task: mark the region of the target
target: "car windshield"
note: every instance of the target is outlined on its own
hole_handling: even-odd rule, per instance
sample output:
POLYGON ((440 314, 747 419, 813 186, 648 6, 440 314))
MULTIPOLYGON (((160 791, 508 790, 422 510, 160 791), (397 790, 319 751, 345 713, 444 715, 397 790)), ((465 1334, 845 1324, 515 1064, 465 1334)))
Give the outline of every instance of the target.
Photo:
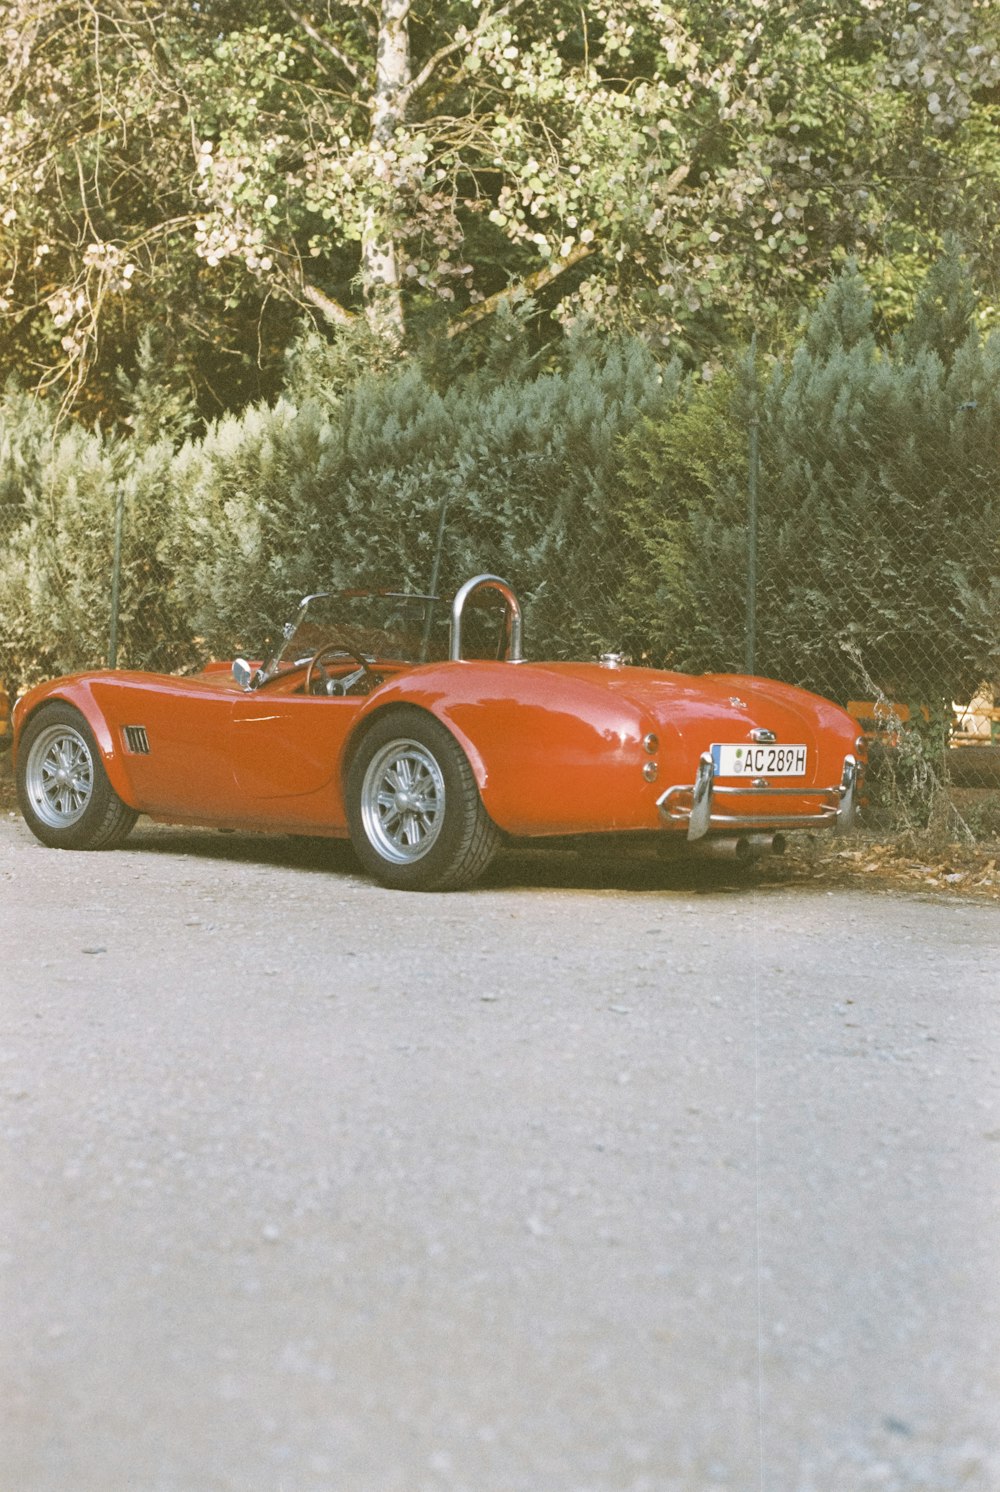
POLYGON ((372 661, 415 663, 445 658, 448 650, 448 606, 436 596, 387 591, 323 592, 303 598, 295 618, 284 626, 279 648, 263 669, 266 679, 292 666, 303 664, 323 649, 340 649, 372 661))

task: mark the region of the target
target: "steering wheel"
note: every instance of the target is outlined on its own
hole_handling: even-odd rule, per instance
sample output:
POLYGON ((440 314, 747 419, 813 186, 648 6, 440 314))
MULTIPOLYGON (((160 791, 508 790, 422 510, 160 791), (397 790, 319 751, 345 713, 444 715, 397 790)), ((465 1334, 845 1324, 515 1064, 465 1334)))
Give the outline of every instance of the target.
POLYGON ((337 681, 337 693, 346 694, 347 690, 362 677, 374 677, 369 661, 360 653, 333 643, 320 648, 308 662, 302 691, 307 695, 316 692, 326 692, 321 683, 319 689, 314 690, 313 685, 318 673, 329 683, 329 679, 323 666, 324 660, 335 658, 344 658, 354 661, 358 666, 357 671, 337 681))

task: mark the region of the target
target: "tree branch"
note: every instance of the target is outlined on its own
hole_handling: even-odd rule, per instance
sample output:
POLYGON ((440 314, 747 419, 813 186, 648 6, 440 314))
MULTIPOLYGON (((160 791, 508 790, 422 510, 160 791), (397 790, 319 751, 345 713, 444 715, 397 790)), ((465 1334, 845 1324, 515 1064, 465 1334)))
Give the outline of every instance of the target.
POLYGON ((525 0, 510 0, 496 11, 485 12, 480 18, 473 30, 461 39, 446 44, 433 54, 401 93, 401 107, 405 109, 413 95, 421 89, 443 61, 466 47, 485 31, 489 23, 506 15, 517 9, 523 4, 525 0))
MULTIPOLYGON (((128 33, 137 28, 146 34, 148 51, 156 56, 165 67, 182 97, 187 101, 186 93, 183 86, 184 72, 177 62, 162 35, 153 24, 131 13, 127 5, 118 0, 103 0, 115 22, 115 28, 124 39, 129 39, 128 33)), ((99 26, 102 16, 97 7, 88 1, 87 6, 99 26)))
POLYGON ((462 332, 496 312, 503 303, 523 295, 529 295, 546 287, 567 270, 589 257, 597 249, 597 244, 593 242, 587 244, 579 243, 566 256, 547 265, 515 284, 506 287, 460 313, 450 325, 448 331, 449 338, 462 332))
POLYGON ((309 20, 285 0, 280 0, 283 10, 309 37, 317 46, 331 55, 339 65, 343 67, 353 79, 356 84, 359 80, 361 74, 356 64, 344 53, 318 31, 309 20))
POLYGON ((353 324, 357 318, 355 313, 349 311, 337 301, 303 278, 300 283, 300 291, 303 299, 320 312, 326 320, 338 326, 345 327, 353 324))

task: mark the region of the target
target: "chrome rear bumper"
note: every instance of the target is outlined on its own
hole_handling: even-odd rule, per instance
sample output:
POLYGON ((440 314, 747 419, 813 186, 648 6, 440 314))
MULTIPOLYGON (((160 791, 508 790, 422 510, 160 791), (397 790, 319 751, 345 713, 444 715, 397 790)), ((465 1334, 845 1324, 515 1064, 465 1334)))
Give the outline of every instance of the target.
POLYGON ((695 783, 669 787, 656 802, 660 815, 669 823, 687 822, 687 840, 696 841, 712 830, 726 831, 823 828, 834 827, 838 833, 846 833, 853 827, 857 811, 858 765, 856 758, 848 753, 844 760, 842 779, 839 785, 827 787, 788 787, 720 785, 716 783, 712 755, 707 751, 701 755, 695 783), (721 811, 720 801, 728 797, 753 798, 761 804, 752 814, 734 814, 721 811), (808 801, 809 811, 795 814, 783 813, 781 799, 792 797, 808 801))

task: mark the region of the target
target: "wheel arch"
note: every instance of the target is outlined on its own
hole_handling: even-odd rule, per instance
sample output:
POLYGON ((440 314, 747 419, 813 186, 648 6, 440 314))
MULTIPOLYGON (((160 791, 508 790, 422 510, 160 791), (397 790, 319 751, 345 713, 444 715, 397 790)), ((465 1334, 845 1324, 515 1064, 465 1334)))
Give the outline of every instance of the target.
POLYGON ((471 769, 481 796, 488 779, 487 769, 480 753, 464 731, 457 727, 449 717, 447 710, 436 708, 426 700, 402 696, 380 700, 377 706, 362 714, 345 743, 340 764, 341 790, 346 790, 347 779, 353 762, 371 730, 390 715, 412 712, 434 721, 448 732, 465 755, 471 769))
POLYGON ((396 890, 443 891, 463 889, 478 881, 502 843, 503 832, 488 813, 465 741, 437 711, 403 698, 390 707, 372 710, 351 740, 352 751, 344 754, 346 769, 344 800, 350 838, 363 868, 384 884, 396 890))
POLYGON ((59 703, 73 708, 80 714, 92 733, 100 753, 102 766, 115 793, 128 807, 136 807, 130 783, 115 742, 113 731, 85 679, 53 681, 37 687, 18 700, 14 713, 13 758, 15 764, 26 727, 49 704, 59 703))

